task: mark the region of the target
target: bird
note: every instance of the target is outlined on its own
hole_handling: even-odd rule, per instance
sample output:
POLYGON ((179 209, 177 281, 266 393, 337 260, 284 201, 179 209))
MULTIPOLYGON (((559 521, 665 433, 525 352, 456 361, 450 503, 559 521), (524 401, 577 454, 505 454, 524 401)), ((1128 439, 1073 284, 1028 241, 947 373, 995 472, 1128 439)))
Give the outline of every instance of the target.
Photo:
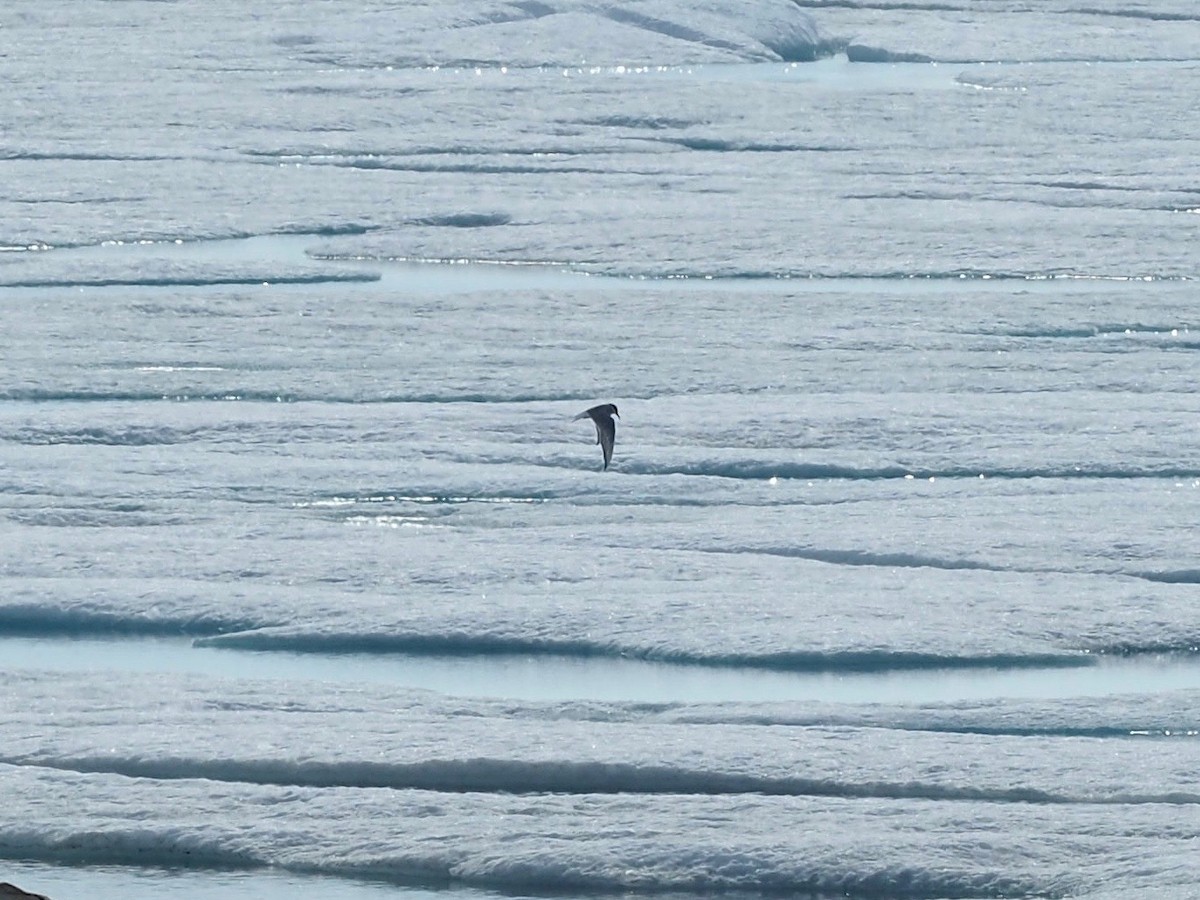
POLYGON ((619 416, 617 405, 609 403, 592 407, 574 417, 572 421, 590 417, 594 422, 597 433, 597 444, 601 445, 603 454, 604 464, 603 469, 607 470, 612 457, 615 440, 616 425, 612 416, 619 416))

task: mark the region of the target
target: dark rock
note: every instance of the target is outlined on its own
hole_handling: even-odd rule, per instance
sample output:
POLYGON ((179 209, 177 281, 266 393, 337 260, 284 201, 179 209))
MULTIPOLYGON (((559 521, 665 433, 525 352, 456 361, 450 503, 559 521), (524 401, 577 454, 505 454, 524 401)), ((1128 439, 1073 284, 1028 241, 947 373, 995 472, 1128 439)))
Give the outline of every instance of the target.
POLYGON ((28 892, 8 882, 0 882, 0 897, 4 900, 50 900, 45 895, 28 892))

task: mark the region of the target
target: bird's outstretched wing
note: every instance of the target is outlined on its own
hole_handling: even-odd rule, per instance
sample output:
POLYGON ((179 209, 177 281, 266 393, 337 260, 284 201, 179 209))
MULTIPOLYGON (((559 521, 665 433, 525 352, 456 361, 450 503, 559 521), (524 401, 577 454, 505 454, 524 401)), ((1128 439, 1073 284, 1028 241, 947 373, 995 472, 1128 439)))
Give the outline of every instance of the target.
POLYGON ((609 416, 594 418, 597 431, 597 443, 601 445, 604 459, 604 470, 608 468, 613 454, 616 426, 614 420, 609 416))

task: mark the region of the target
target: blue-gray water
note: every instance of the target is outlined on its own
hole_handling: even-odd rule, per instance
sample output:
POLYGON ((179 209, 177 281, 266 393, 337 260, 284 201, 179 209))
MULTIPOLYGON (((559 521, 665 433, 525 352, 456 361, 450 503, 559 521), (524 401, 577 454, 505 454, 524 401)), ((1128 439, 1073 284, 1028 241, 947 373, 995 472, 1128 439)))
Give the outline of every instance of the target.
POLYGON ((1098 661, 1095 665, 957 668, 872 672, 795 672, 670 664, 628 659, 514 655, 463 656, 341 653, 321 655, 198 647, 183 639, 46 638, 0 637, 0 655, 9 669, 189 673, 221 678, 301 680, 311 678, 337 683, 374 683, 467 696, 512 698, 533 701, 595 700, 615 702, 738 702, 927 703, 1012 698, 1066 698, 1200 690, 1200 661, 1191 655, 1169 655, 1098 661))

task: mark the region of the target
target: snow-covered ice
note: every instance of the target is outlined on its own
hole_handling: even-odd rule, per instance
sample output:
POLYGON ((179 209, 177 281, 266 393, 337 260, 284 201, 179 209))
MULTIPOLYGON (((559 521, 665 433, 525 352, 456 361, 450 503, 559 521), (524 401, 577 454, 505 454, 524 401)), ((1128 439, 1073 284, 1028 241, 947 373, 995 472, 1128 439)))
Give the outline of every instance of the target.
POLYGON ((861 897, 1200 896, 1196 522, 1200 459, 1195 438, 1200 135, 1194 126, 1200 19, 1183 0, 954 4, 548 0, 544 2, 93 4, 16 0, 0 10, 0 73, 7 88, 0 145, 0 579, 0 875, 29 889, 100 896, 326 893, 347 898, 450 889, 456 896, 739 893, 861 897), (622 409, 612 470, 604 473, 580 408, 607 401, 622 409))

